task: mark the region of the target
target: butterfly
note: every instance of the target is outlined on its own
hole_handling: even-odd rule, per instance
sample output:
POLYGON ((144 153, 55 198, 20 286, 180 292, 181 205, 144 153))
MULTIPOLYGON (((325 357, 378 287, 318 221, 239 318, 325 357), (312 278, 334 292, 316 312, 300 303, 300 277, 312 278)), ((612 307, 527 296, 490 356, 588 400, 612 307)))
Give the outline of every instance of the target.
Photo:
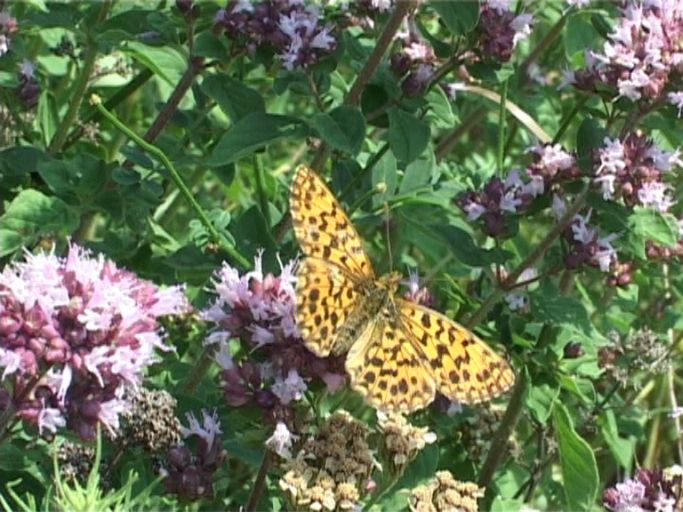
POLYGON ((433 401, 437 391, 458 403, 473 404, 488 400, 505 391, 513 384, 515 376, 508 363, 472 332, 437 311, 396 296, 401 280, 400 274, 394 273, 377 277, 362 241, 345 211, 320 176, 307 166, 298 166, 290 188, 290 207, 295 235, 305 256, 297 269, 296 300, 296 321, 306 347, 320 357, 347 353, 345 365, 352 387, 364 396, 370 405, 381 411, 408 413, 425 407, 433 401))

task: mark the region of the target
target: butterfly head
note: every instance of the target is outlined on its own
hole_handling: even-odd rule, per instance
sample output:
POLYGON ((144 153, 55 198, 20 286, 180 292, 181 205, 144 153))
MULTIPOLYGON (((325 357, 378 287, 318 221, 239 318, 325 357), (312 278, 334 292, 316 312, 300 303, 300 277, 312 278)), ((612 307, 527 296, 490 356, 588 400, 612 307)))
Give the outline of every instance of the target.
POLYGON ((378 281, 378 287, 385 289, 390 295, 394 295, 397 291, 399 287, 402 280, 401 274, 397 272, 392 272, 381 277, 378 281))

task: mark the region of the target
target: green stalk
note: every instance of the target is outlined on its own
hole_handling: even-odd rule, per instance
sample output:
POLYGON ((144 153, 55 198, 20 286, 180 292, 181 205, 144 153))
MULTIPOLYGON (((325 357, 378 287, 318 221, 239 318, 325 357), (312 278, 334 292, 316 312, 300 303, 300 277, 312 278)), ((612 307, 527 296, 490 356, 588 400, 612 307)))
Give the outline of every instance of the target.
POLYGON ((508 87, 508 80, 505 80, 502 85, 501 95, 500 93, 499 114, 498 141, 497 162, 498 172, 499 176, 503 176, 503 166, 505 146, 505 139, 506 107, 508 87))
POLYGON ((199 203, 198 203, 169 158, 161 149, 147 142, 126 126, 112 113, 104 107, 99 97, 94 94, 91 98, 91 102, 101 113, 111 123, 145 151, 159 159, 167 169, 173 181, 181 193, 192 208, 217 245, 229 255, 231 259, 244 269, 250 268, 250 263, 225 237, 221 235, 211 222, 206 213, 199 203))
MULTIPOLYGON (((94 67, 98 49, 96 41, 92 38, 92 33, 89 31, 87 38, 86 50, 82 68, 73 87, 73 92, 69 106, 65 115, 56 131, 48 149, 52 155, 61 151, 68 137, 70 130, 76 119, 90 80, 94 67)), ((95 27, 105 21, 113 0, 107 0, 102 3, 95 25, 95 27)))

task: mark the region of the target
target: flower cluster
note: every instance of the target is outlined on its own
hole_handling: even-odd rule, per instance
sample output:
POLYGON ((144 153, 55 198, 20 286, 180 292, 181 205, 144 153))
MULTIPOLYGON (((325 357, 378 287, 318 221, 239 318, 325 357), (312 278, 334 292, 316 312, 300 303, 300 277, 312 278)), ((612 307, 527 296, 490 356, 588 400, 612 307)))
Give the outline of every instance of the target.
POLYGON ((262 258, 260 254, 255 260, 254 270, 242 275, 235 269, 226 264, 216 273, 214 287, 218 298, 203 314, 205 320, 215 323, 216 327, 206 342, 220 344, 216 359, 223 369, 221 373, 226 399, 231 406, 239 406, 254 402, 262 408, 268 418, 275 421, 285 419, 291 414, 291 403, 301 398, 310 380, 316 378, 321 379, 332 392, 345 384, 345 374, 341 357, 318 358, 304 346, 295 323, 294 260, 282 266, 280 275, 264 274, 262 267, 262 258), (243 361, 236 361, 228 343, 228 339, 239 339, 242 347, 251 356, 243 361))
POLYGON ((496 0, 481 3, 479 22, 477 26, 478 38, 477 46, 481 55, 484 59, 491 59, 503 62, 510 60, 513 50, 518 43, 528 37, 531 32, 532 15, 528 14, 516 15, 510 10, 510 0, 496 0))
POLYGON ((494 176, 479 192, 470 191, 460 196, 457 202, 461 209, 467 214, 468 220, 481 222, 485 233, 493 237, 503 237, 509 234, 510 228, 506 214, 514 214, 519 212, 523 207, 528 205, 540 193, 536 181, 523 182, 517 170, 511 170, 504 180, 494 176))
POLYGON ((181 427, 181 433, 185 439, 196 438, 197 444, 196 456, 188 447, 181 445, 171 448, 166 457, 166 464, 162 471, 165 475, 164 486, 167 493, 177 495, 181 501, 195 501, 201 498, 213 498, 213 475, 224 462, 227 455, 220 441, 221 430, 219 421, 215 413, 210 415, 206 411, 202 411, 202 423, 189 412, 186 416, 190 427, 181 427))
MULTIPOLYGON (((619 256, 611 243, 617 238, 617 234, 611 234, 601 238, 597 229, 589 224, 592 212, 584 216, 579 214, 575 215, 572 222, 565 230, 563 235, 569 247, 565 260, 567 267, 571 269, 576 269, 584 265, 595 266, 605 273, 615 269, 619 256)), ((557 219, 565 215, 566 209, 566 203, 556 194, 553 198, 552 210, 557 219)), ((627 281, 625 276, 618 282, 612 284, 626 285, 630 280, 630 275, 627 281)))
POLYGON ((576 85, 583 88, 594 88, 593 82, 597 81, 602 82, 616 89, 619 97, 625 97, 631 100, 651 103, 661 98, 666 98, 681 109, 683 96, 680 92, 670 91, 670 86, 683 70, 683 53, 681 43, 683 39, 683 6, 676 0, 647 0, 643 2, 625 3, 613 32, 609 36, 601 51, 589 53, 587 59, 588 69, 576 75, 573 80, 576 85))
POLYGON ((121 442, 126 444, 139 446, 151 453, 157 453, 167 450, 180 442, 181 432, 180 423, 175 413, 177 402, 175 398, 167 392, 162 390, 148 390, 144 388, 128 391, 126 398, 132 406, 122 414, 121 423, 121 442))
POLYGON ((433 480, 427 484, 419 486, 411 490, 409 498, 409 507, 411 512, 433 512, 447 510, 455 510, 465 512, 478 512, 478 500, 484 496, 484 490, 472 482, 457 481, 449 471, 437 471, 433 480))
POLYGON ((16 33, 18 28, 17 24, 17 20, 5 12, 0 12, 0 56, 2 56, 9 52, 12 37, 16 33))
POLYGON ((391 55, 391 68, 394 73, 401 81, 401 87, 404 94, 409 97, 419 95, 425 92, 433 77, 436 68, 437 58, 432 47, 416 34, 410 34, 400 41, 402 48, 391 55))
POLYGON ((533 146, 529 151, 533 156, 533 160, 524 172, 525 180, 519 170, 510 170, 504 180, 497 177, 492 177, 480 191, 468 191, 458 198, 457 203, 471 221, 479 221, 485 233, 493 237, 503 237, 509 235, 511 228, 508 216, 519 213, 537 197, 549 191, 560 183, 577 178, 580 172, 574 155, 565 151, 559 145, 533 146))
POLYGON ((378 411, 378 429, 382 436, 382 440, 379 449, 380 457, 385 471, 392 475, 401 475, 406 467, 418 454, 428 444, 434 443, 437 439, 435 434, 429 431, 427 427, 416 427, 409 423, 403 414, 385 414, 378 411))
POLYGON ((0 390, 0 409, 11 403, 19 418, 37 426, 40 432, 51 431, 66 425, 84 439, 94 439, 98 422, 114 432, 118 426, 119 414, 129 407, 122 395, 127 386, 140 386, 145 368, 156 361, 156 349, 168 350, 161 338, 157 317, 188 311, 189 307, 180 287, 161 289, 101 257, 94 257, 78 246, 71 245, 66 259, 44 253, 26 255, 26 261, 7 265, 0 275, 0 359, 1 379, 11 385, 0 390))
POLYGON ((376 464, 367 441, 369 431, 366 425, 358 421, 345 411, 337 411, 330 416, 315 435, 307 438, 295 456, 284 463, 285 473, 278 483, 290 504, 289 509, 318 511, 322 510, 335 511, 351 510, 358 506, 360 500, 371 486, 370 476, 376 464))
POLYGON ((26 60, 21 63, 19 71, 18 85, 15 90, 15 94, 24 106, 25 108, 30 109, 37 105, 40 94, 40 86, 37 79, 35 65, 29 61, 26 60))
POLYGON ((314 5, 295 0, 268 0, 257 2, 246 0, 231 0, 227 7, 218 11, 215 20, 215 32, 224 32, 237 48, 254 53, 260 48, 266 48, 275 52, 287 70, 310 67, 336 49, 337 42, 332 34, 333 26, 323 24, 319 8, 314 5))
POLYGON ((408 289, 404 294, 404 299, 433 308, 435 302, 434 297, 428 288, 420 285, 420 279, 418 273, 410 271, 409 275, 409 279, 404 283, 408 289))
POLYGON ((679 466, 674 466, 661 470, 638 469, 634 478, 628 478, 612 487, 606 489, 603 494, 603 504, 607 509, 615 512, 644 511, 673 512, 680 509, 681 501, 681 483, 683 476, 683 469, 679 466))
POLYGON ((605 138, 603 146, 596 153, 596 168, 594 181, 600 185, 605 199, 621 198, 628 206, 639 205, 666 212, 673 204, 670 186, 663 182, 663 177, 674 168, 683 166, 679 151, 668 152, 656 147, 653 141, 637 131, 626 136, 624 140, 605 138))
MULTIPOLYGON (((505 412, 504 407, 496 404, 491 404, 491 406, 468 411, 468 415, 463 418, 463 422, 458 426, 457 431, 460 443, 467 451, 469 459, 476 465, 480 465, 488 452, 490 447, 491 441, 499 426, 505 412)), ((515 437, 510 437, 505 448, 505 452, 519 453, 519 448, 518 443, 515 437)))
POLYGON ((60 477, 69 483, 86 481, 93 467, 95 459, 95 450, 92 446, 77 443, 64 439, 58 444, 56 456, 58 464, 60 477))
POLYGON ((599 365, 611 379, 625 385, 632 376, 634 370, 641 370, 651 373, 662 373, 668 371, 672 363, 671 358, 670 347, 666 344, 650 329, 644 328, 630 333, 626 336, 620 336, 617 332, 612 332, 607 336, 611 343, 600 348, 598 354, 599 365))

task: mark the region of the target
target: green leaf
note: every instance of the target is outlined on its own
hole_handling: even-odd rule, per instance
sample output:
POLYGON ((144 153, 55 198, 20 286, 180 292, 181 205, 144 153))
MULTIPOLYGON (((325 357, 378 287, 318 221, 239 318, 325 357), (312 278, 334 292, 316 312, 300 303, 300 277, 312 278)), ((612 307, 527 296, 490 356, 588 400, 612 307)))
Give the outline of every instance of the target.
POLYGON ((628 243, 635 254, 643 260, 646 256, 645 252, 646 242, 648 240, 660 245, 667 247, 673 247, 678 243, 679 237, 679 229, 677 220, 673 215, 642 207, 635 207, 633 212, 628 218, 628 243))
POLYGON ((427 114, 427 118, 434 121, 435 127, 440 128, 450 129, 458 123, 458 118, 454 113, 449 99, 444 90, 440 87, 434 87, 426 94, 425 99, 429 106, 429 110, 427 114))
POLYGON ((43 144, 45 147, 49 146, 50 142, 55 134, 59 120, 55 98, 49 90, 45 90, 41 94, 39 98, 37 110, 37 117, 43 144))
POLYGON ((325 142, 335 149, 355 156, 361 150, 365 135, 365 119, 359 109, 347 106, 341 106, 333 110, 329 113, 321 113, 314 116, 310 123, 312 127, 325 142))
POLYGON ((578 158, 578 163, 581 169, 586 172, 590 172, 593 162, 593 149, 600 147, 604 144, 604 138, 609 134, 594 118, 586 117, 580 126, 577 133, 577 142, 576 142, 578 158))
POLYGON ((613 455, 620 465, 628 471, 630 470, 634 457, 634 443, 630 440, 620 437, 617 424, 616 418, 613 411, 607 409, 598 419, 598 425, 600 426, 602 434, 613 455))
POLYGON ((580 437, 575 430, 566 407, 558 401, 554 406, 553 420, 558 443, 561 470, 563 481, 567 510, 588 510, 593 507, 597 494, 599 483, 598 471, 594 451, 586 441, 580 437))
POLYGON ((37 168, 40 175, 52 191, 57 195, 69 201, 74 201, 78 200, 86 204, 92 203, 94 198, 102 191, 109 175, 106 163, 88 154, 80 154, 69 160, 46 160, 39 162, 37 168))
POLYGON ((10 254, 25 246, 32 246, 43 236, 65 236, 70 234, 78 227, 79 219, 75 212, 59 198, 47 196, 34 189, 27 189, 19 193, 8 206, 4 214, 0 218, 0 257, 10 254))
POLYGON ((428 479, 433 478, 439 463, 440 453, 438 443, 433 443, 428 445, 419 453, 415 459, 407 468, 395 487, 397 489, 407 488, 411 489, 428 479))
POLYGON ((500 496, 496 496, 491 505, 490 512, 519 512, 525 506, 524 501, 520 499, 504 498, 500 496))
POLYGON ((576 53, 580 53, 582 58, 586 48, 597 47, 594 43, 598 41, 601 37, 594 27, 590 20, 590 16, 586 13, 583 13, 579 11, 569 16, 563 32, 565 53, 570 62, 576 53))
POLYGON ((471 31, 476 27, 479 19, 480 6, 478 1, 466 0, 462 1, 442 0, 430 2, 429 6, 437 12, 443 22, 452 34, 458 36, 471 31))
POLYGON ((415 191, 428 185, 432 177, 432 171, 434 167, 434 163, 432 160, 422 159, 417 159, 406 167, 399 189, 399 194, 407 194, 415 191))
POLYGON ((204 93, 216 101, 219 106, 230 118, 234 123, 253 112, 265 112, 265 102, 262 96, 255 90, 245 85, 242 81, 234 79, 226 74, 218 73, 206 77, 203 82, 201 87, 204 93))
POLYGON ((178 50, 170 46, 154 47, 135 41, 131 41, 121 50, 130 55, 135 59, 169 84, 175 86, 187 68, 187 56, 178 50))
POLYGON ((430 138, 430 128, 428 124, 414 115, 397 108, 393 108, 388 111, 389 122, 388 141, 392 152, 401 163, 408 164, 419 157, 423 153, 427 146, 430 138))
POLYGON ((546 384, 538 386, 533 386, 530 390, 526 398, 526 405, 532 413, 537 421, 544 425, 550 417, 552 412, 554 403, 559 395, 559 388, 553 388, 546 384))
POLYGON ((435 235, 439 236, 447 241, 451 250, 454 254, 457 260, 466 265, 472 267, 487 267, 494 263, 503 264, 511 256, 509 252, 499 249, 483 249, 477 246, 469 233, 462 229, 455 226, 442 224, 430 226, 435 235))
POLYGON ((293 117, 258 112, 254 112, 242 118, 232 126, 223 136, 214 149, 208 164, 214 166, 228 164, 253 153, 271 143, 284 138, 303 138, 307 133, 306 125, 301 121, 293 117))
POLYGON ((549 280, 544 280, 539 288, 530 293, 531 305, 532 310, 536 318, 543 318, 549 323, 557 325, 563 325, 582 332, 589 336, 593 331, 587 312, 583 304, 576 299, 563 295, 557 287, 549 280))

